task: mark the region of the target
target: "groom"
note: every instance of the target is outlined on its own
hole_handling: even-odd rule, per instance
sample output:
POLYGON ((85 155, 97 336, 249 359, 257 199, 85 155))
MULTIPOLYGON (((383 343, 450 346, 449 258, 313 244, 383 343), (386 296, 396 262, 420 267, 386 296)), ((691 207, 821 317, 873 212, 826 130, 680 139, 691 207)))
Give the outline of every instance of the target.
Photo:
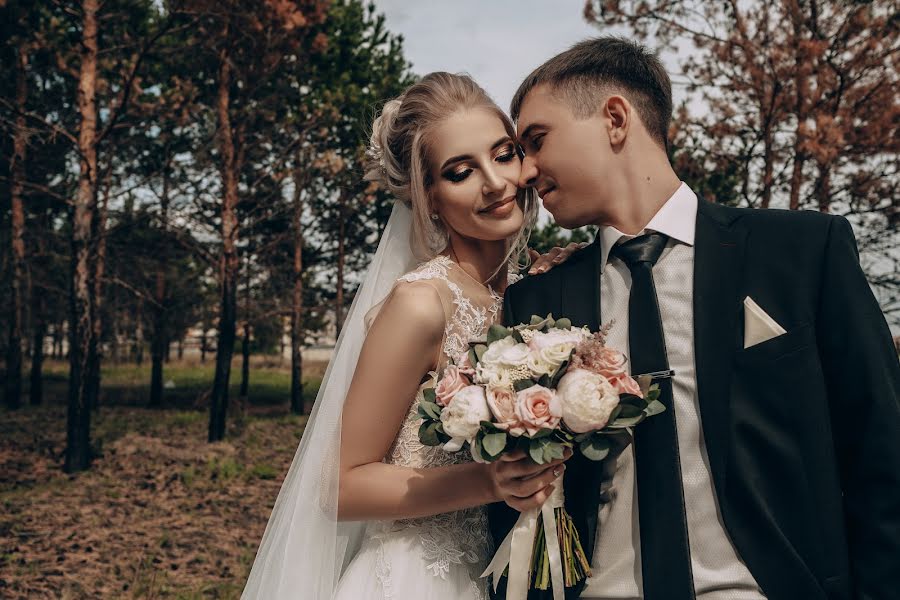
MULTIPOLYGON (((622 39, 601 38, 584 41, 540 66, 520 86, 511 108, 525 155, 520 185, 536 188, 557 223, 570 229, 594 223, 600 227, 594 243, 548 273, 526 278, 506 291, 504 318, 508 325, 551 313, 595 330, 612 321, 608 344, 627 353, 633 373, 672 369, 675 376, 660 381, 667 410, 636 427, 634 442, 615 459, 612 482, 601 476, 602 467, 577 455, 567 462, 564 495, 594 573, 584 586, 568 592, 567 598, 673 600, 816 600, 837 599, 884 600, 900 598, 900 368, 886 322, 860 269, 852 228, 845 219, 818 213, 736 209, 703 201, 672 171, 665 148, 672 109, 670 81, 659 60, 641 46, 622 39)), ((508 502, 491 505, 491 527, 497 544, 505 537, 523 507, 536 499, 515 496, 533 466, 526 460, 499 464, 494 481, 508 502)), ((505 578, 497 596, 505 596, 505 578)))

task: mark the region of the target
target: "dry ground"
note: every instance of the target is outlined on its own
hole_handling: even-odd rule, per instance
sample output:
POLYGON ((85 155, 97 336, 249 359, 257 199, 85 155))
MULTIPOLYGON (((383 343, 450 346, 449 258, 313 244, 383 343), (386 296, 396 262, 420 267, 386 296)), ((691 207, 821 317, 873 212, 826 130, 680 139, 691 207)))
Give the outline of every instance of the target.
MULTIPOLYGON (((69 476, 59 469, 65 440, 65 406, 58 400, 47 405, 0 413, 0 597, 12 599, 80 598, 238 598, 269 514, 307 419, 287 414, 286 394, 277 393, 284 373, 274 373, 253 375, 269 396, 254 399, 251 376, 251 395, 243 415, 233 415, 227 441, 208 445, 206 441, 207 414, 204 410, 169 402, 167 408, 152 410, 136 406, 142 395, 139 389, 127 395, 128 377, 116 372, 104 373, 104 380, 119 385, 128 405, 115 403, 116 388, 107 391, 93 419, 93 439, 99 453, 90 472, 69 476)), ((182 384, 175 399, 183 403, 203 390, 199 385, 192 395, 182 384)), ((191 379, 171 369, 177 381, 191 379)), ((316 378, 306 394, 315 395, 316 378)), ((144 381, 140 372, 135 372, 135 381, 144 381)), ((321 374, 321 365, 309 370, 321 374)))

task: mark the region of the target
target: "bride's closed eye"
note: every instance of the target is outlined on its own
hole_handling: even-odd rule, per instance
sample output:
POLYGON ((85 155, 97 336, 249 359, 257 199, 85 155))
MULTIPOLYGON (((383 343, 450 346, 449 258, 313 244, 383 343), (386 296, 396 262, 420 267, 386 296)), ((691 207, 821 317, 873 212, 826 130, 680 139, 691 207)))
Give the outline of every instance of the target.
MULTIPOLYGON (((473 168, 458 164, 456 169, 452 169, 442 172, 441 176, 449 181, 455 183, 459 183, 465 180, 473 172, 473 168)), ((508 163, 518 157, 514 146, 510 143, 499 151, 494 157, 494 160, 500 163, 508 163)))

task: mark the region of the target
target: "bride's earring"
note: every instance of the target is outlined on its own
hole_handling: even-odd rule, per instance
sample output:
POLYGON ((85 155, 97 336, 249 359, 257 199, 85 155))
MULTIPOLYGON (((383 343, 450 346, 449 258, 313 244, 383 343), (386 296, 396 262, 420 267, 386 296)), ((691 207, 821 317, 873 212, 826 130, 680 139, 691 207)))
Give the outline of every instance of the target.
POLYGON ((436 213, 432 213, 430 216, 431 220, 433 221, 437 221, 439 217, 440 216, 436 213))

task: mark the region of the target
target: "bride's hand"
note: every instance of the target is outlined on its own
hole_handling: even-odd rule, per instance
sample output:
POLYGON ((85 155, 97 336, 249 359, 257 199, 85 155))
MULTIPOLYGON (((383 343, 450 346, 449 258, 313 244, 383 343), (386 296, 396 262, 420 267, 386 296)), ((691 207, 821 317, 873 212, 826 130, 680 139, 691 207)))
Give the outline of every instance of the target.
POLYGON ((531 275, 547 272, 554 267, 564 262, 575 252, 589 245, 589 241, 580 243, 572 242, 564 247, 555 247, 543 255, 533 249, 529 249, 528 252, 532 262, 528 272, 531 275))
POLYGON ((542 506, 554 490, 554 483, 563 473, 565 469, 564 463, 573 454, 567 447, 564 459, 558 459, 546 464, 540 465, 531 460, 524 452, 519 451, 504 455, 498 460, 488 465, 489 472, 497 499, 505 502, 511 507, 521 512, 542 506))

